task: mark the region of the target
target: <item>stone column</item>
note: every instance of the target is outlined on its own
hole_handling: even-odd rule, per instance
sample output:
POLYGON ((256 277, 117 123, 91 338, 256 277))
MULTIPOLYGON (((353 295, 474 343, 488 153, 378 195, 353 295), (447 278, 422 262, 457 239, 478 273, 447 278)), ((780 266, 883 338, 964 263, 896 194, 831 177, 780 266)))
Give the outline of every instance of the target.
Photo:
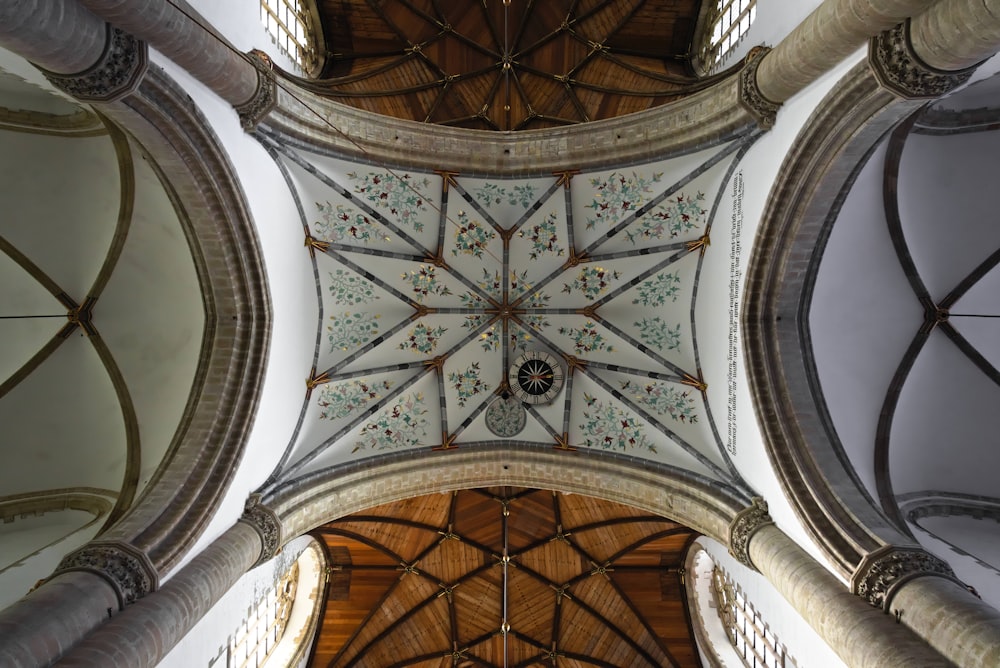
POLYGON ((104 23, 75 0, 25 0, 21 2, 0 2, 0 45, 52 72, 67 74, 82 72, 94 65, 103 53, 106 39, 104 23))
POLYGON ((973 66, 997 52, 1000 45, 1000 3, 995 0, 942 0, 925 12, 911 20, 911 38, 916 55, 931 68, 944 71, 957 71, 973 66))
POLYGON ((131 605, 89 635, 62 657, 55 665, 68 667, 125 666, 131 668, 154 667, 240 578, 248 570, 272 557, 280 543, 280 523, 274 513, 260 504, 257 496, 248 502, 244 517, 182 568, 159 589, 131 605))
POLYGON ((864 558, 852 579, 852 589, 876 609, 881 609, 925 639, 943 655, 959 666, 1000 666, 1000 612, 971 593, 969 589, 956 579, 950 567, 943 561, 921 549, 887 546, 864 558))
POLYGON ((241 54, 214 32, 205 27, 188 13, 163 0, 78 0, 78 2, 109 23, 125 30, 144 40, 183 68, 236 109, 245 128, 251 128, 273 108, 276 101, 275 83, 269 60, 262 53, 254 51, 247 55, 241 54))
POLYGON ((924 667, 943 667, 952 665, 915 633, 852 593, 824 567, 774 525, 762 500, 755 499, 754 505, 738 514, 731 527, 730 551, 739 561, 761 573, 851 668, 885 668, 889 666, 924 667))
POLYGON ((937 0, 826 0, 775 47, 760 64, 757 74, 757 84, 761 93, 766 99, 779 104, 788 100, 865 43, 867 39, 930 7, 937 0))

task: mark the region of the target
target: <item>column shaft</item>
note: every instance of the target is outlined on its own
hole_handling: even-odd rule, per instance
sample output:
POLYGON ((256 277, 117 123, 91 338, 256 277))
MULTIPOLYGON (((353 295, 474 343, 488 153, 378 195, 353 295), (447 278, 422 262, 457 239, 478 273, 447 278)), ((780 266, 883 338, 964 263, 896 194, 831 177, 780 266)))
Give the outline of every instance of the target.
POLYGON ((955 71, 972 66, 996 53, 1000 44, 1000 3, 996 0, 942 0, 927 11, 913 18, 910 28, 913 47, 918 57, 928 65, 938 70, 955 71))
POLYGON ((0 612, 0 666, 36 666, 49 665, 87 634, 109 619, 109 609, 113 612, 119 610, 119 601, 112 585, 96 573, 73 571, 60 574, 45 583, 29 595, 0 612))
POLYGON ((0 2, 0 45, 16 53, 47 70, 61 74, 73 74, 82 72, 97 62, 104 50, 106 38, 106 29, 103 21, 83 7, 75 0, 24 0, 20 2, 0 2))
POLYGON ((127 666, 135 668, 156 666, 170 650, 211 608, 257 560, 261 553, 262 545, 260 534, 247 523, 238 522, 185 566, 159 589, 128 607, 83 640, 59 661, 58 666, 127 666))
POLYGON ((128 32, 152 46, 175 62, 233 106, 244 104, 254 96, 258 85, 258 75, 255 67, 199 23, 169 3, 159 0, 79 0, 80 4, 111 24, 128 32))
POLYGON ((819 563, 774 525, 765 525, 751 536, 748 551, 753 564, 846 663, 853 668, 885 668, 889 666, 905 666, 909 668, 950 666, 949 662, 919 637, 891 617, 852 593, 819 563))
POLYGON ((918 577, 902 585, 890 602, 892 612, 899 611, 901 623, 911 628, 941 653, 959 666, 1000 666, 1000 612, 974 596, 954 581, 938 577, 918 577))
POLYGON ((764 59, 758 68, 757 83, 761 94, 774 103, 785 102, 864 44, 867 39, 926 9, 937 0, 826 0, 774 48, 764 59))

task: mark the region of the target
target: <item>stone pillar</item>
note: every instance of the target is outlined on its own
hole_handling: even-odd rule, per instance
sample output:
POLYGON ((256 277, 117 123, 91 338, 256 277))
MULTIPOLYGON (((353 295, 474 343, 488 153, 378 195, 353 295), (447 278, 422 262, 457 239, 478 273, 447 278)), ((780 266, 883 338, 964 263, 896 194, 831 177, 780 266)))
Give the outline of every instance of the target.
POLYGON ((762 500, 754 499, 754 505, 738 514, 731 526, 730 551, 738 560, 762 574, 851 668, 885 668, 889 666, 924 667, 943 667, 952 665, 917 635, 851 592, 825 568, 774 525, 762 500))
POLYGON ((925 639, 943 655, 959 666, 1000 666, 1000 611, 983 602, 955 578, 951 568, 943 561, 919 548, 902 548, 887 546, 864 558, 852 579, 852 589, 876 609, 881 609, 925 639))
POLYGON ((95 64, 102 55, 106 39, 104 23, 75 0, 25 0, 21 2, 0 2, 0 45, 52 72, 63 74, 83 72, 95 64))
POLYGON ((182 568, 159 589, 131 605, 88 636, 64 655, 56 665, 69 667, 124 666, 135 668, 156 666, 176 644, 248 570, 272 557, 280 544, 280 523, 274 513, 259 503, 259 497, 251 497, 242 519, 182 568))
POLYGON ((183 68, 236 109, 245 128, 250 129, 273 108, 276 102, 275 82, 269 61, 264 54, 254 51, 247 55, 241 54, 221 38, 172 3, 155 0, 77 0, 86 8, 112 25, 119 27, 143 39, 183 68))
POLYGON ((867 39, 930 7, 937 0, 826 0, 775 47, 761 63, 757 73, 757 83, 762 96, 778 104, 785 102, 864 44, 867 39))
POLYGON ((914 50, 922 62, 932 68, 943 71, 958 71, 975 65, 996 53, 1000 44, 1000 3, 995 0, 940 0, 937 4, 911 20, 911 37, 914 50))

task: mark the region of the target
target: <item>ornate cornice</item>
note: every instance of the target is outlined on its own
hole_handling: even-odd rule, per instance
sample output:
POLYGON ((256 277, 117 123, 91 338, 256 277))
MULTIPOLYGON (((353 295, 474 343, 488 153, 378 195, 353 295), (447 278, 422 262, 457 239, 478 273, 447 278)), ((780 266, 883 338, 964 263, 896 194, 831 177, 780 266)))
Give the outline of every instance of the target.
POLYGON ((158 576, 152 563, 145 553, 126 543, 117 541, 95 541, 63 558, 54 574, 72 571, 82 571, 94 573, 108 581, 114 588, 121 610, 158 588, 158 576))
POLYGON ((746 57, 745 65, 739 74, 739 104, 757 120, 759 126, 764 129, 770 129, 774 125, 777 113, 781 105, 766 98, 761 92, 757 80, 757 74, 760 64, 770 51, 769 47, 758 46, 751 50, 746 57))
POLYGON ((900 587, 910 580, 923 576, 931 576, 942 577, 959 582, 947 563, 920 548, 898 547, 887 545, 864 557, 851 579, 852 592, 860 596, 876 607, 888 611, 893 597, 900 587))
POLYGON ((104 51, 96 63, 83 72, 72 74, 61 74, 42 70, 46 77, 58 88, 82 101, 95 102, 111 102, 127 96, 137 88, 148 68, 148 48, 146 43, 120 29, 106 25, 106 41, 104 51))
POLYGON ((912 45, 909 20, 902 23, 871 38, 869 42, 868 62, 876 78, 882 86, 901 98, 910 99, 933 99, 941 96, 967 81, 976 67, 955 71, 946 71, 938 70, 924 63, 916 53, 912 45))
POLYGON ((246 502, 244 512, 239 521, 248 524, 260 535, 262 543, 261 554, 252 567, 254 567, 271 559, 276 553, 278 548, 281 544, 281 522, 276 513, 261 503, 261 494, 251 494, 246 502))
POLYGON ((730 532, 729 551, 731 555, 744 565, 754 570, 758 570, 753 564, 749 554, 749 544, 752 537, 757 531, 763 527, 774 523, 768 512, 767 502, 762 497, 753 497, 751 506, 740 511, 733 520, 730 526, 730 532))
POLYGON ((233 106, 241 119, 241 125, 245 131, 252 131, 265 116, 276 107, 277 99, 277 87, 271 60, 264 52, 255 49, 246 54, 248 60, 253 64, 257 71, 257 86, 251 98, 242 104, 233 106))

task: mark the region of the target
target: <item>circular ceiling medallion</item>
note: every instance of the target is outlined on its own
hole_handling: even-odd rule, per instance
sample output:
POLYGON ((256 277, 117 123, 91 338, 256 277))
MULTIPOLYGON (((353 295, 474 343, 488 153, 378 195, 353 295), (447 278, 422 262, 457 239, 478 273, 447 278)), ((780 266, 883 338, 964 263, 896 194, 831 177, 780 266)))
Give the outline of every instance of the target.
POLYGON ((542 404, 551 402, 563 387, 564 375, 562 367, 556 357, 548 353, 539 351, 529 351, 516 358, 508 371, 508 384, 515 397, 524 403, 533 404, 542 404))
POLYGON ((487 408, 485 414, 485 422, 488 429, 497 436, 504 437, 513 437, 524 429, 526 422, 526 411, 521 401, 513 397, 497 397, 487 408))

